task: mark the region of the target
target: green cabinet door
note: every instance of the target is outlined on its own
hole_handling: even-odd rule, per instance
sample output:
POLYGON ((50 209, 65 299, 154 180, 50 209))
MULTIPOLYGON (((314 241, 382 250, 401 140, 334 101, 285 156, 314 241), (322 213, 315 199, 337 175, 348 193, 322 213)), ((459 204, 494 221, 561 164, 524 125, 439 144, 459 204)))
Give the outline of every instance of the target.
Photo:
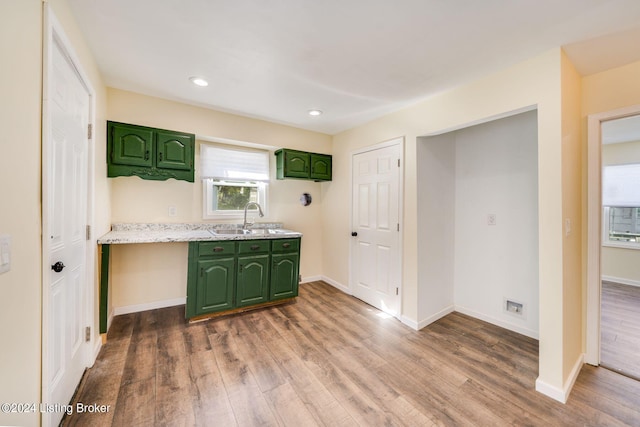
POLYGON ((308 179, 310 172, 310 154, 305 152, 290 150, 283 150, 276 151, 276 163, 277 179, 292 178, 297 178, 308 179))
POLYGON ((197 261, 197 270, 198 274, 196 290, 196 315, 219 311, 227 310, 234 307, 233 295, 235 279, 235 257, 220 257, 211 259, 201 260, 197 261))
POLYGON ((238 256, 238 271, 236 289, 236 306, 240 307, 267 302, 269 295, 268 289, 269 281, 269 254, 262 254, 264 255, 238 256))
POLYGON ((299 257, 298 252, 294 253, 272 254, 270 290, 270 299, 274 300, 294 297, 298 295, 298 281, 299 257))
POLYGON ((157 168, 184 170, 188 170, 192 169, 193 149, 193 135, 167 131, 157 130, 156 135, 157 159, 157 168))
POLYGON ((110 147, 108 147, 111 157, 111 163, 118 165, 139 166, 148 167, 152 166, 153 162, 152 154, 154 139, 153 130, 149 128, 111 122, 108 122, 108 140, 110 147))
POLYGON ((321 181, 330 181, 332 178, 332 156, 328 155, 319 154, 311 153, 310 156, 311 167, 310 178, 314 180, 321 181))

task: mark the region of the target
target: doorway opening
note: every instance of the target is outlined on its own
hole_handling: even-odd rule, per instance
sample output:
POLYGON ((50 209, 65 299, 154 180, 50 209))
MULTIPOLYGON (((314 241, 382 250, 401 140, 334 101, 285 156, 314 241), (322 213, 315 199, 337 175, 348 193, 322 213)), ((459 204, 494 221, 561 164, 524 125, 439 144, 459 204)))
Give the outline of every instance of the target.
POLYGON ((599 155, 599 159, 590 159, 590 181, 589 194, 592 201, 590 215, 596 215, 595 208, 597 198, 599 218, 592 220, 600 225, 601 233, 595 233, 595 224, 589 235, 589 248, 598 259, 589 261, 598 262, 599 271, 590 270, 588 280, 588 312, 589 320, 587 334, 588 354, 587 363, 599 365, 635 379, 640 379, 640 191, 637 184, 640 179, 640 110, 633 115, 633 108, 619 112, 612 112, 598 118, 590 117, 589 141, 590 155, 599 155), (592 132, 598 130, 597 142, 592 132))
POLYGON ((454 310, 536 339, 539 337, 538 172, 538 122, 536 109, 445 133, 419 138, 417 150, 418 198, 418 280, 419 292, 418 317, 421 328, 454 310))

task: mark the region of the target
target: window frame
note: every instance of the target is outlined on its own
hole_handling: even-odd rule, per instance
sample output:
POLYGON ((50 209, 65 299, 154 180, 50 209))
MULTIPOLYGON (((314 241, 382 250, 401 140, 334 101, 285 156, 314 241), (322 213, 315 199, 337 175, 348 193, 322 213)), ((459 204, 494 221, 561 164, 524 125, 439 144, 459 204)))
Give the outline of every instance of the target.
MULTIPOLYGON (((239 219, 244 217, 244 210, 213 210, 214 188, 217 182, 223 185, 235 186, 256 187, 258 190, 258 202, 262 209, 265 216, 267 216, 268 208, 268 183, 257 181, 227 181, 217 180, 210 178, 202 178, 203 190, 203 219, 239 219)), ((258 211, 255 207, 247 211, 256 215, 258 211)))
MULTIPOLYGON (((602 246, 609 247, 629 249, 640 250, 640 241, 636 242, 627 242, 614 240, 610 240, 610 208, 614 208, 617 206, 603 206, 603 210, 602 217, 603 221, 602 232, 602 246)), ((640 206, 636 207, 630 207, 633 208, 640 208, 640 206)))

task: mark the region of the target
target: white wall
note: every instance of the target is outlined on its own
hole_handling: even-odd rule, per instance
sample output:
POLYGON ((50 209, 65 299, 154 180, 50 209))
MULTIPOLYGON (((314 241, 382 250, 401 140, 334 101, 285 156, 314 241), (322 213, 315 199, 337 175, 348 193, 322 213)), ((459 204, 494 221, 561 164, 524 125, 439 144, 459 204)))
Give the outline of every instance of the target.
POLYGON ((455 218, 455 262, 454 301, 457 310, 533 337, 538 338, 538 227, 537 146, 537 115, 535 111, 456 131, 455 218), (506 298, 525 304, 523 315, 517 316, 504 311, 504 302, 506 298), (488 214, 496 215, 496 225, 488 225, 488 214))
POLYGON ((418 206, 418 253, 419 303, 418 310, 419 328, 453 311, 454 301, 454 251, 456 170, 455 165, 456 149, 455 132, 430 137, 420 138, 416 147, 418 170, 417 168, 418 206))

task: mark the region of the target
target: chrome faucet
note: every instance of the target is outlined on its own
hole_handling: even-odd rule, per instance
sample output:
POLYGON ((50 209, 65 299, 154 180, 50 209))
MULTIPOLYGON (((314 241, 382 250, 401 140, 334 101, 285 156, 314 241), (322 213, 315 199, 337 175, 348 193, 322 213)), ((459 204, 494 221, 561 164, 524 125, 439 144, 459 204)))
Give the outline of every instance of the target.
POLYGON ((247 213, 249 206, 254 205, 258 208, 260 218, 261 217, 265 216, 264 215, 260 205, 256 202, 250 201, 245 205, 244 210, 244 218, 243 229, 247 229, 248 227, 253 225, 255 223, 251 223, 247 222, 247 213))

